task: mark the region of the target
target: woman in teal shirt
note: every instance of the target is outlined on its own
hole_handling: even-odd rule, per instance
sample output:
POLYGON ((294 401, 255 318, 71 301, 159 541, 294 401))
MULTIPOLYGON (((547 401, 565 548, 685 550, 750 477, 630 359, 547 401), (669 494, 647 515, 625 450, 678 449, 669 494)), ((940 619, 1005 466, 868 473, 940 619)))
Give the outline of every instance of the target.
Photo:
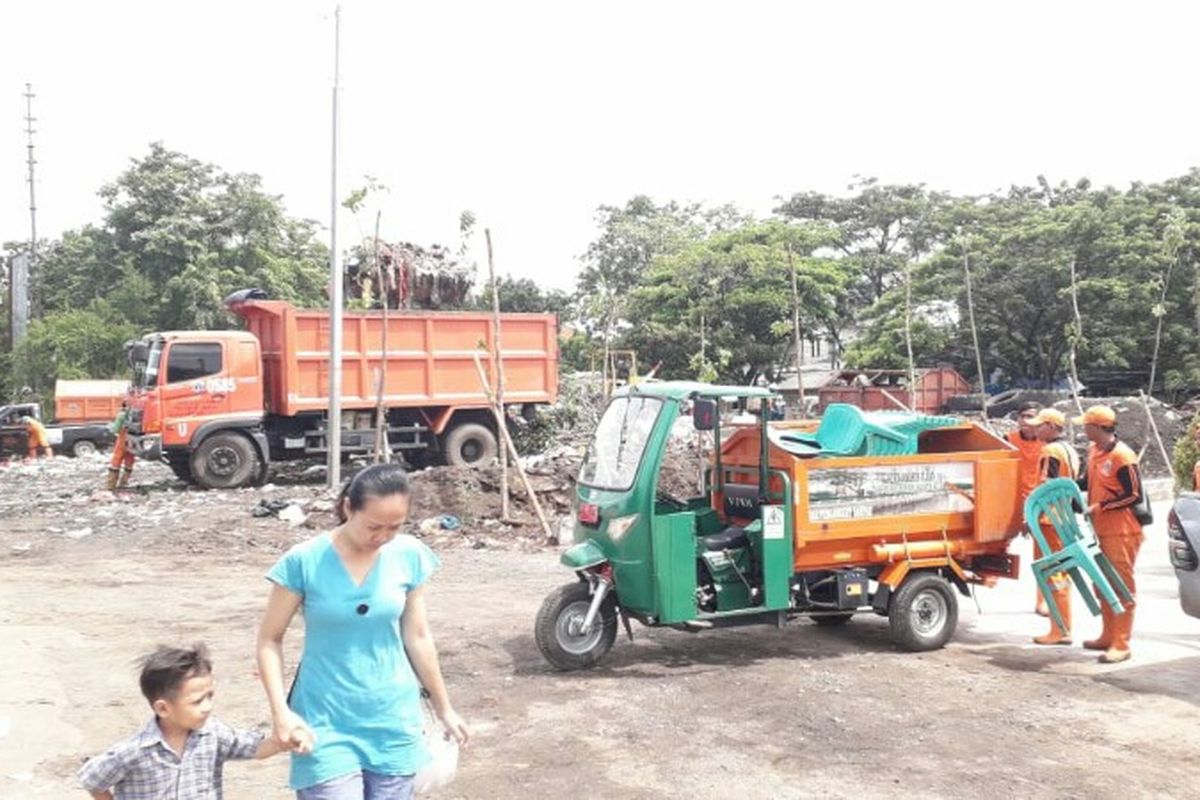
POLYGON ((409 513, 409 483, 399 465, 376 465, 363 470, 344 488, 337 507, 342 524, 332 531, 294 546, 266 574, 272 586, 258 641, 258 666, 270 706, 276 734, 296 745, 291 764, 290 784, 300 800, 405 800, 412 795, 412 775, 424 764, 420 687, 427 689, 436 714, 449 733, 465 744, 469 729, 451 707, 426 617, 423 584, 439 564, 432 551, 410 536, 397 536, 409 513), (291 693, 284 693, 282 639, 296 612, 302 609, 305 620, 305 640, 291 693))

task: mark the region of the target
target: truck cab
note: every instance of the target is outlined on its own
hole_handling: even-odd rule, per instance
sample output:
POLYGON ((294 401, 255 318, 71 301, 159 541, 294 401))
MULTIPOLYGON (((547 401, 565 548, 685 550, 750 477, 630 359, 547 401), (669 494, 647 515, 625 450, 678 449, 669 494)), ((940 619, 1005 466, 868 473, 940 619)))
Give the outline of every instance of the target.
POLYGON ((135 374, 131 391, 129 430, 135 453, 141 458, 163 459, 182 480, 194 481, 200 471, 214 486, 237 485, 264 477, 269 450, 261 425, 264 414, 260 351, 257 337, 242 331, 178 331, 153 334, 128 346, 128 358, 135 374), (202 449, 206 455, 195 458, 202 449))

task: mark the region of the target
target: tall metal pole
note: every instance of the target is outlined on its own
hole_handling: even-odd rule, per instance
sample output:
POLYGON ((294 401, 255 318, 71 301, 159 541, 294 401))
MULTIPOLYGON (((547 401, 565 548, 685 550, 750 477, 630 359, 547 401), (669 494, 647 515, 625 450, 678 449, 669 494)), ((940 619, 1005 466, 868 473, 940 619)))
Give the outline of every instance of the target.
POLYGON ((27 139, 27 159, 30 202, 30 219, 31 231, 30 250, 31 268, 36 258, 37 241, 36 224, 35 179, 34 167, 35 165, 33 135, 35 131, 32 126, 35 119, 32 115, 32 101, 35 96, 32 92, 31 84, 26 83, 26 91, 24 95, 27 102, 26 127, 27 139))
POLYGON ((338 156, 338 103, 340 72, 340 5, 335 10, 335 50, 332 99, 331 211, 330 232, 330 341, 329 404, 327 426, 328 461, 327 466, 328 486, 336 489, 341 483, 340 469, 342 356, 342 338, 343 286, 337 242, 338 194, 337 168, 338 156))

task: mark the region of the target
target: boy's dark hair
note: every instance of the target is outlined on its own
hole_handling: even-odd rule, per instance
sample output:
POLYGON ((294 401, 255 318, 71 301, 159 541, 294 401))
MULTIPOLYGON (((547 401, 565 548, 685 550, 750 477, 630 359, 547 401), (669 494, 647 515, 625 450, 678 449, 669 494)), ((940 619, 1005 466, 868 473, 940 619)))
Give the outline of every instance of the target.
POLYGON ((1018 416, 1029 411, 1041 411, 1042 407, 1042 404, 1036 401, 1023 401, 1017 406, 1016 411, 1018 416))
POLYGON ((365 468, 344 484, 337 501, 335 510, 339 521, 343 523, 347 521, 345 506, 347 500, 351 511, 359 511, 364 507, 369 497, 386 497, 394 495, 409 495, 410 485, 407 473, 400 464, 376 464, 365 468))
POLYGON ((186 679, 212 674, 212 664, 206 647, 202 644, 195 644, 189 649, 161 646, 141 659, 140 687, 143 694, 151 705, 163 698, 171 699, 186 679))

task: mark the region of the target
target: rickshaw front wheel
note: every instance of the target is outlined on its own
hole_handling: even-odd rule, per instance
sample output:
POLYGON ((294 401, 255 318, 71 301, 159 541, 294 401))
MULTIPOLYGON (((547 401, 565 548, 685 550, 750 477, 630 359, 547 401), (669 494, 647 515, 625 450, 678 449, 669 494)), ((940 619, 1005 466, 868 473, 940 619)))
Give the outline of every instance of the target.
POLYGON ((584 633, 582 626, 591 603, 591 593, 587 582, 577 581, 560 587, 547 596, 538 613, 535 625, 535 637, 542 654, 551 665, 562 672, 593 667, 611 648, 617 636, 617 615, 615 599, 611 593, 605 598, 590 629, 584 633))

